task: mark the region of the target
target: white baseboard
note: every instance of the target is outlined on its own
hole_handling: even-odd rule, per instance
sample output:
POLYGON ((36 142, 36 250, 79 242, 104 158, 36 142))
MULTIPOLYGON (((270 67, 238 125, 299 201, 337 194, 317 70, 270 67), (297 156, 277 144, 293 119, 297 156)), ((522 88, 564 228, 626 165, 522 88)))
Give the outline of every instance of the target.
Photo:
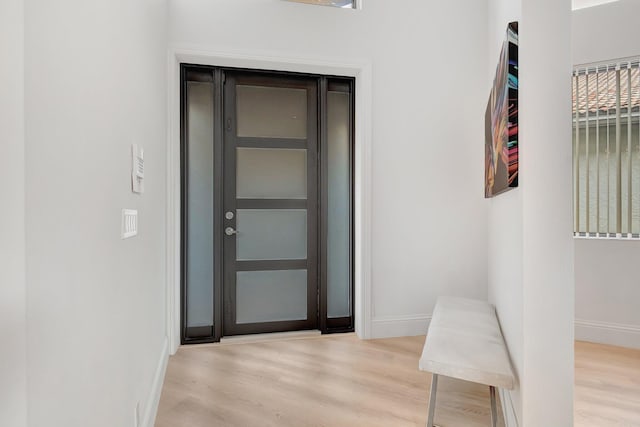
POLYGON ((151 389, 145 407, 144 414, 142 418, 141 427, 153 427, 154 425, 163 385, 169 354, 169 338, 165 337, 160 357, 154 376, 151 389))
POLYGON ((505 427, 520 427, 511 396, 510 390, 498 389, 499 397, 503 413, 505 423, 505 427))
POLYGON ((628 325, 580 319, 575 319, 575 339, 581 341, 585 341, 603 344, 619 346, 640 349, 640 326, 634 325, 628 325))
POLYGON ((401 316, 377 317, 372 320, 372 338, 386 338, 406 336, 426 335, 428 326, 431 319, 431 315, 411 315, 409 316, 401 316))

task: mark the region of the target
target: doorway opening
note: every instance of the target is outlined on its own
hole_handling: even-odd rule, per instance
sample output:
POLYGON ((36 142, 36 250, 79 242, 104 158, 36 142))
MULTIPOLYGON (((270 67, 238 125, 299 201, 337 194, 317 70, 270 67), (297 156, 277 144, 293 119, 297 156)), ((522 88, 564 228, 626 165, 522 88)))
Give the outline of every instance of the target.
POLYGON ((354 325, 354 85, 354 78, 294 73, 262 71, 181 64, 181 272, 181 343, 217 342, 222 336, 317 329, 324 333, 354 331, 354 325))

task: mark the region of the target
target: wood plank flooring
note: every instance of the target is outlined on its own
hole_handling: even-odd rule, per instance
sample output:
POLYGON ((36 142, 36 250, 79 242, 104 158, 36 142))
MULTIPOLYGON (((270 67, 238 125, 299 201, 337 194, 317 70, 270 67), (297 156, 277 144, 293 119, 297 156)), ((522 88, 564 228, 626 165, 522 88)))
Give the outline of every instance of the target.
MULTIPOLYGON (((240 344, 182 347, 169 363, 155 427, 268 426, 355 426, 380 427, 425 426, 430 375, 417 369, 425 336, 365 341, 359 340, 354 334, 290 340, 240 344)), ((489 422, 489 397, 488 388, 440 377, 436 422, 443 425, 487 426, 489 422)))
MULTIPOLYGON (((400 427, 425 425, 430 375, 416 369, 424 341, 424 336, 362 341, 352 334, 249 343, 238 343, 181 347, 169 362, 155 427, 198 427, 227 426, 231 427, 278 426, 287 427, 332 426, 400 427)), ((583 343, 576 343, 576 427, 640 426, 640 351, 583 343)), ((444 427, 485 427, 489 425, 489 396, 488 387, 440 377, 435 423, 444 427)))
POLYGON ((575 374, 575 426, 586 427, 640 427, 640 350, 635 350, 583 342, 577 342, 575 348, 576 357, 575 374))

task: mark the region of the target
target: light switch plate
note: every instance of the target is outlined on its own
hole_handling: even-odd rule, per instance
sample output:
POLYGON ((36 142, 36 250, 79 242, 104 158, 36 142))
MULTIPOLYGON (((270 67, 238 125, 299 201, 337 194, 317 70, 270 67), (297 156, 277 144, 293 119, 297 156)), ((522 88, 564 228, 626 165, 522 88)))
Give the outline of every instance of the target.
POLYGON ((122 209, 121 234, 121 239, 126 239, 138 235, 138 211, 129 209, 122 209))

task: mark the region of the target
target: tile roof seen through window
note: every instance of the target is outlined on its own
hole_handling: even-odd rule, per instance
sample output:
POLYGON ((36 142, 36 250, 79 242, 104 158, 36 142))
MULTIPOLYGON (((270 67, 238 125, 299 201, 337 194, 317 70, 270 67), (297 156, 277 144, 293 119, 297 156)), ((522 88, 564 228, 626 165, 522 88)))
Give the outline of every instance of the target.
MULTIPOLYGON (((584 69, 573 75, 573 104, 572 109, 574 117, 578 107, 579 115, 584 116, 588 109, 590 115, 595 115, 599 109, 601 115, 616 111, 617 94, 615 65, 608 69, 599 68, 597 72, 594 67, 586 73, 584 69)), ((632 109, 640 106, 640 69, 636 66, 631 68, 621 67, 620 72, 620 97, 621 109, 626 109, 630 104, 632 109), (629 76, 631 80, 631 95, 629 98, 629 76)))

